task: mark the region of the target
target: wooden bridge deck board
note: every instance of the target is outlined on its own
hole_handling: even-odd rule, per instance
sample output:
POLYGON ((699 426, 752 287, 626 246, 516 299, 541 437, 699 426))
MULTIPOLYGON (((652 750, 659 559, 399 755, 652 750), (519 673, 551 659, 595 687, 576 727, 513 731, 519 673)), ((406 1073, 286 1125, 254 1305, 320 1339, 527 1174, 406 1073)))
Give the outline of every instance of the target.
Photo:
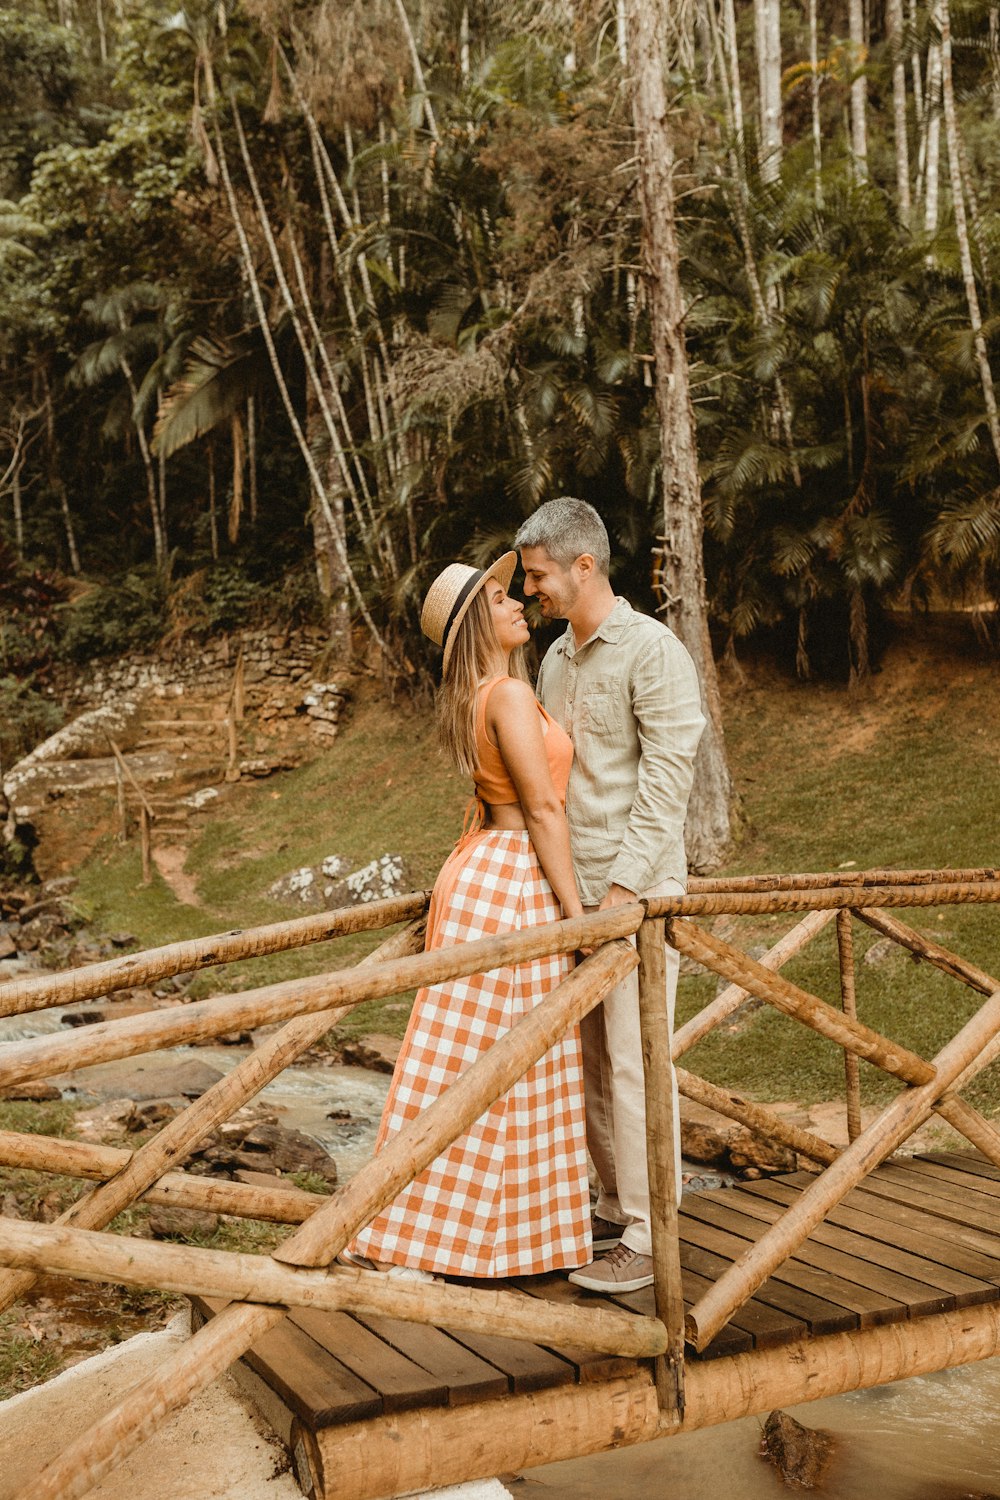
MULTIPOLYGON (((869 1175, 733 1317, 698 1359, 709 1359, 921 1316, 947 1309, 1000 1300, 1000 1172, 979 1156, 937 1151, 921 1158, 896 1158, 869 1175)), ((458 1405, 506 1395, 606 1379, 635 1370, 636 1362, 569 1348, 544 1348, 516 1340, 430 1328, 375 1316, 297 1311, 253 1346, 245 1360, 289 1414, 312 1430, 422 1406, 458 1405)), ((815 1177, 809 1172, 795 1172, 730 1188, 685 1195, 680 1216, 683 1288, 688 1305, 699 1299, 724 1270, 756 1241, 815 1177)), ((553 1275, 506 1283, 527 1295, 577 1305, 613 1306, 652 1316, 653 1290, 598 1298, 572 1287, 563 1276, 553 1275)), ((196 1319, 207 1320, 225 1304, 194 1298, 196 1319)))

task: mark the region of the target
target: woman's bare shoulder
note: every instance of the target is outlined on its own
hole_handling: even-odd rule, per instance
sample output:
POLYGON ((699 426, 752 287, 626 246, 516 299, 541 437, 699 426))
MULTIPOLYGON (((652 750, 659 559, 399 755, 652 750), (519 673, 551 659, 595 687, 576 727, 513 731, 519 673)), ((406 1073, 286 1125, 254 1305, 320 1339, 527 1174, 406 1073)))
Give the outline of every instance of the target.
POLYGON ((516 704, 520 706, 539 702, 530 683, 524 682, 517 676, 503 676, 490 694, 490 702, 501 703, 505 705, 512 705, 516 704))
POLYGON ((518 719, 523 720, 538 709, 537 700, 530 685, 522 680, 508 677, 500 680, 491 691, 487 705, 487 716, 494 721, 499 716, 505 719, 518 719))

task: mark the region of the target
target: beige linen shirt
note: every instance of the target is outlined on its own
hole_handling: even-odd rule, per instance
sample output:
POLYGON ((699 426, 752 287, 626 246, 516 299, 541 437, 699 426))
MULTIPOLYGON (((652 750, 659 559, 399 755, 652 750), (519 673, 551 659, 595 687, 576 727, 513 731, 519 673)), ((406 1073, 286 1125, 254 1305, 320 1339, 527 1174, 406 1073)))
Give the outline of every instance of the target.
POLYGON ((544 656, 536 690, 543 705, 568 733, 575 747, 566 805, 577 883, 584 906, 598 905, 612 883, 639 894, 667 879, 686 880, 684 824, 696 750, 705 723, 695 667, 684 646, 666 625, 635 610, 622 597, 589 640, 577 647, 571 626, 544 656))

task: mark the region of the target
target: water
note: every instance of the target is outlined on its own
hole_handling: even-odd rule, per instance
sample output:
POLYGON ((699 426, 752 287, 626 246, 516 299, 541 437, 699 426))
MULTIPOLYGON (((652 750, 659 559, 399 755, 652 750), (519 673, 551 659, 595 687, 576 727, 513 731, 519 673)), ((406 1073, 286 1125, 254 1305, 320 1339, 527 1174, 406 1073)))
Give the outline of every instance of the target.
MULTIPOLYGON (((389 1076, 354 1067, 289 1067, 255 1097, 276 1114, 280 1125, 310 1134, 336 1161, 341 1182, 352 1176, 371 1155, 389 1083, 389 1076), (350 1118, 329 1119, 331 1111, 344 1111, 350 1118)), ((60 1075, 64 1097, 80 1102, 88 1095, 104 1098, 115 1097, 115 1080, 128 1078, 146 1058, 162 1064, 195 1060, 209 1065, 227 1075, 252 1049, 234 1046, 181 1046, 134 1058, 127 1058, 79 1070, 71 1076, 60 1075)), ((0 1044, 68 1031, 61 1017, 87 1008, 79 1003, 0 1018, 0 1044)))
MULTIPOLYGON (((949 1500, 1000 1493, 1000 1358, 786 1409, 798 1422, 834 1433, 836 1449, 819 1493, 827 1500, 949 1500)), ((630 1500, 634 1496, 675 1500, 787 1500, 792 1492, 775 1469, 758 1455, 763 1415, 614 1452, 527 1470, 510 1489, 516 1500, 630 1500)))
MULTIPOLYGON (((301 1130, 315 1139, 335 1159, 341 1184, 349 1178, 372 1156, 376 1134, 390 1081, 390 1076, 351 1066, 287 1068, 256 1097, 276 1113, 281 1126, 301 1130), (350 1119, 329 1119, 330 1111, 348 1111, 350 1119)), ((177 1060, 192 1056, 228 1073, 246 1053, 242 1048, 200 1047, 195 1049, 174 1049, 177 1060)))

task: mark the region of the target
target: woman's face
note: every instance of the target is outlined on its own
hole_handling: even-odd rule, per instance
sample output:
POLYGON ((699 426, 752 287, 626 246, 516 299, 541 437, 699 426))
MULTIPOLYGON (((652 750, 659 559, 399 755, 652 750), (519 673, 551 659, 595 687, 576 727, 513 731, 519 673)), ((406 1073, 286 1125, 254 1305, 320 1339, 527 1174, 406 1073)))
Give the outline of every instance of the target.
POLYGON ((509 596, 500 583, 492 581, 487 587, 490 612, 497 641, 503 651, 507 654, 528 641, 530 633, 524 617, 524 607, 521 601, 516 600, 509 596))

